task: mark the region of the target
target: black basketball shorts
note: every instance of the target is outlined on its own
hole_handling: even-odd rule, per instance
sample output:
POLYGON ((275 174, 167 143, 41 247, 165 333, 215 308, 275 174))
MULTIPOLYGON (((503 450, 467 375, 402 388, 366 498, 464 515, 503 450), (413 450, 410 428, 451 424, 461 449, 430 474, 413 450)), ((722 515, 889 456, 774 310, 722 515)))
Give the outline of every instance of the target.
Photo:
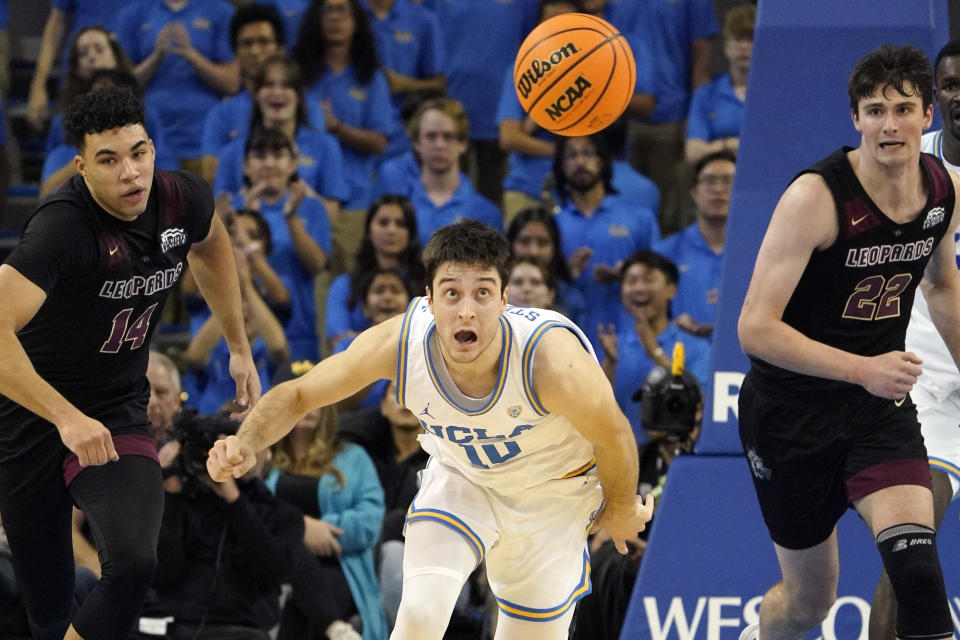
POLYGON ((915 407, 909 396, 899 402, 874 396, 859 388, 818 398, 799 398, 776 393, 759 381, 752 370, 744 380, 739 397, 739 428, 742 445, 750 467, 761 510, 773 541, 785 548, 799 550, 814 546, 828 538, 841 516, 852 503, 878 490, 894 485, 914 484, 931 488, 928 462, 915 407))

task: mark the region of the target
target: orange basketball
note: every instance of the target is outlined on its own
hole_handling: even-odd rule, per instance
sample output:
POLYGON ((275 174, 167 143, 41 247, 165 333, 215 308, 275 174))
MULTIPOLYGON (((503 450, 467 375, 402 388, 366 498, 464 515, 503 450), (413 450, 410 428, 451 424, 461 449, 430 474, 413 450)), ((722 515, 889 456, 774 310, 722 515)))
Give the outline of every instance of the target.
POLYGON ((566 13, 554 17, 538 25, 525 39, 518 53, 514 68, 515 90, 524 109, 540 127, 565 136, 584 136, 600 131, 623 113, 633 95, 636 78, 635 60, 625 37, 606 21, 590 15, 578 13, 566 13))

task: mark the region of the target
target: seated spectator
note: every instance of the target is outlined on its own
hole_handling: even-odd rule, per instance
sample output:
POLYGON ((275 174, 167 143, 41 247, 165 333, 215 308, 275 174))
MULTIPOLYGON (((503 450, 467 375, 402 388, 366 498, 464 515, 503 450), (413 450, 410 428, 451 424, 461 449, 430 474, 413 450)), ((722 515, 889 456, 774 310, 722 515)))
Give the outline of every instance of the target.
MULTIPOLYGON (((217 203, 217 209, 221 213, 235 249, 236 262, 245 261, 251 275, 255 289, 282 325, 290 319, 291 298, 286 279, 278 274, 268 260, 273 251, 272 236, 269 225, 258 210, 246 209, 234 210, 228 195, 217 203)), ((211 314, 200 292, 191 271, 187 268, 181 280, 181 300, 190 317, 190 334, 194 335, 211 314)))
MULTIPOLYGON (((54 192, 71 177, 76 174, 74 158, 77 154, 74 144, 67 140, 62 129, 61 115, 57 114, 51 127, 48 143, 56 142, 56 146, 48 150, 42 167, 40 195, 44 196, 54 192), (54 125, 60 130, 60 136, 53 136, 54 125)), ((145 125, 156 154, 155 167, 171 170, 177 169, 177 163, 166 143, 165 133, 159 119, 150 107, 145 105, 146 113, 145 125)), ((98 90, 110 87, 128 87, 140 98, 140 88, 132 74, 128 71, 116 68, 93 70, 87 84, 87 89, 81 92, 98 90)))
MULTIPOLYGON (((373 186, 373 196, 378 197, 385 194, 404 193, 413 182, 419 179, 421 171, 420 162, 410 144, 410 131, 413 118, 418 108, 424 101, 434 98, 443 97, 443 92, 430 93, 424 92, 415 97, 411 96, 403 102, 400 112, 404 127, 406 142, 404 146, 405 151, 398 155, 386 158, 379 168, 377 178, 373 186)), ((469 181, 469 177, 461 171, 460 176, 461 181, 469 181)))
POLYGON ((95 2, 76 0, 54 0, 50 3, 50 10, 43 30, 40 49, 30 86, 27 108, 27 119, 34 128, 41 129, 48 117, 49 98, 47 88, 48 80, 57 55, 60 51, 63 59, 60 72, 61 79, 68 76, 67 59, 72 48, 60 48, 63 42, 74 43, 80 31, 91 25, 107 25, 111 28, 118 13, 128 4, 127 0, 99 0, 95 2))
POLYGON ((147 407, 147 414, 152 434, 159 446, 168 441, 175 417, 180 412, 182 405, 182 391, 180 375, 175 363, 165 354, 151 350, 149 354, 148 366, 146 374, 150 387, 150 396, 147 407))
MULTIPOLYGON (((297 174, 311 190, 309 194, 320 197, 332 222, 336 217, 341 203, 348 198, 349 190, 342 171, 343 158, 337 141, 329 134, 310 125, 299 68, 292 59, 280 55, 266 59, 255 74, 252 83, 253 108, 249 124, 250 130, 261 127, 278 129, 295 144, 297 174)), ((249 133, 245 128, 238 138, 219 149, 214 192, 238 191, 243 184, 245 147, 249 133)))
POLYGON ((162 2, 130 2, 117 18, 117 37, 135 64, 134 73, 140 84, 146 87, 145 101, 157 110, 174 154, 181 167, 199 173, 201 169, 203 119, 220 101, 222 97, 234 94, 240 87, 239 73, 230 48, 229 27, 234 8, 224 0, 166 0, 162 2))
POLYGON ((414 293, 419 294, 425 286, 425 276, 417 230, 417 223, 413 207, 409 200, 403 196, 385 195, 377 198, 368 210, 364 226, 364 231, 353 269, 350 274, 340 274, 331 284, 327 297, 325 326, 328 345, 331 350, 342 340, 356 335, 370 326, 368 318, 363 314, 361 286, 367 275, 377 269, 394 269, 402 273, 414 293))
POLYGON ((652 251, 642 250, 630 255, 621 265, 620 286, 622 307, 626 314, 626 320, 621 321, 619 329, 612 323, 603 326, 599 333, 603 353, 602 367, 612 384, 620 408, 629 419, 638 443, 644 440, 640 419, 639 403, 632 396, 648 373, 657 365, 668 366, 673 362, 668 355, 678 342, 684 345, 687 369, 703 384, 707 382, 710 356, 710 343, 706 339, 687 333, 670 320, 670 304, 675 295, 679 273, 675 264, 652 251))
POLYGON ((247 187, 233 198, 233 208, 259 211, 270 227, 273 251, 266 257, 276 273, 283 279, 290 292, 290 313, 284 328, 290 347, 291 357, 298 360, 315 359, 319 352, 314 295, 314 278, 327 267, 332 242, 329 220, 322 202, 308 194, 309 189, 302 178, 296 177, 297 155, 292 143, 283 133, 275 129, 256 129, 246 141, 244 171, 247 187))
MULTIPOLYGON (((336 414, 332 407, 311 410, 273 449, 272 467, 266 483, 277 497, 300 508, 305 525, 304 542, 316 556, 315 562, 298 566, 291 580, 293 590, 285 606, 277 640, 300 640, 326 637, 335 640, 360 640, 360 635, 346 623, 356 612, 361 616, 364 640, 386 640, 388 633, 374 567, 373 549, 380 535, 384 513, 384 494, 374 465, 362 447, 342 441, 337 434, 336 414)), ((294 362, 285 377, 294 377, 310 369, 294 362)))
POLYGON ((66 75, 58 96, 58 112, 53 116, 47 135, 45 150, 49 152, 65 142, 62 120, 62 112, 66 110, 76 96, 89 90, 91 77, 94 72, 103 69, 114 69, 133 74, 133 65, 114 34, 101 25, 91 25, 78 30, 66 53, 66 75))
POLYGON ((339 424, 339 435, 346 442, 353 442, 363 447, 375 465, 384 492, 385 514, 379 542, 378 571, 382 602, 390 629, 394 626, 402 588, 402 560, 404 544, 403 531, 406 514, 419 488, 418 473, 426 466, 429 456, 420 446, 418 436, 423 431, 418 418, 396 401, 396 384, 390 380, 384 388, 378 406, 354 410, 341 416, 339 424))
MULTIPOLYGON (((360 282, 359 294, 365 321, 369 326, 373 326, 404 312, 409 304, 412 297, 409 283, 397 269, 378 267, 362 275, 360 282)), ((338 407, 343 412, 359 407, 378 407, 387 380, 380 381, 359 391, 354 395, 339 402, 338 407)), ((333 348, 334 353, 343 352, 356 336, 351 335, 341 339, 333 348)))
MULTIPOLYGON (((204 415, 217 412, 223 405, 232 401, 235 397, 236 385, 230 374, 230 352, 218 321, 211 315, 193 336, 184 355, 187 371, 184 385, 188 394, 188 404, 204 415)), ((236 256, 243 304, 244 323, 263 391, 269 389, 272 370, 281 363, 289 359, 290 352, 283 328, 259 294, 254 286, 249 268, 242 256, 236 256)))
POLYGON ((286 34, 281 16, 274 7, 264 4, 252 3, 239 7, 230 22, 230 41, 237 63, 242 87, 240 92, 218 104, 206 116, 202 131, 203 176, 208 182, 212 182, 216 173, 217 155, 223 147, 249 129, 255 91, 252 81, 267 58, 283 52, 286 41, 286 34))
POLYGON ((756 9, 755 5, 741 5, 731 9, 727 14, 724 24, 724 54, 727 58, 729 71, 697 89, 692 96, 688 114, 685 147, 685 156, 688 163, 695 163, 707 154, 721 150, 738 151, 740 130, 742 126, 749 68, 751 59, 756 9))
POLYGON ((503 228, 501 211, 491 202, 476 192, 460 171, 460 161, 467 148, 469 137, 469 122, 461 104, 453 99, 442 97, 426 100, 420 105, 411 120, 410 137, 420 163, 419 179, 400 187, 399 193, 410 198, 416 212, 420 244, 425 245, 434 231, 465 218, 476 219, 498 229, 503 228))
POLYGON ((659 238, 659 230, 654 211, 622 200, 612 185, 612 156, 601 133, 586 137, 563 137, 558 140, 553 169, 555 182, 561 208, 555 218, 561 233, 562 249, 578 288, 585 298, 585 314, 580 320, 583 329, 599 354, 598 326, 619 322, 620 292, 617 284, 621 262, 636 251, 650 248, 659 238))
POLYGON ((511 247, 512 254, 517 257, 532 257, 547 265, 557 288, 552 308, 562 313, 579 325, 580 319, 584 313, 584 296, 573 284, 573 279, 566 261, 563 256, 559 229, 553 215, 545 209, 537 207, 521 210, 512 220, 506 234, 511 247))
POLYGON ((296 553, 302 546, 304 527, 302 518, 295 508, 275 500, 258 475, 266 455, 242 478, 216 483, 208 477, 205 465, 208 450, 219 436, 236 432, 236 422, 221 416, 198 416, 188 411, 178 421, 176 432, 181 445, 177 459, 164 472, 165 499, 158 545, 158 567, 152 590, 142 607, 139 630, 129 637, 141 640, 211 638, 239 640, 270 640, 269 630, 278 623, 280 587, 289 580, 296 553))
POLYGON ((555 283, 549 269, 546 264, 535 258, 527 256, 513 257, 509 266, 508 291, 508 304, 520 307, 531 307, 552 310, 556 291, 555 283))
POLYGON ((313 125, 335 136, 340 143, 344 161, 344 174, 350 193, 345 206, 349 209, 367 209, 371 200, 371 186, 381 155, 386 148, 389 136, 399 128, 386 79, 380 71, 373 32, 367 15, 357 0, 314 0, 305 12, 293 54, 303 70, 313 125))
MULTIPOLYGON (((649 374, 636 394, 641 403, 648 443, 639 447, 640 472, 637 491, 639 495, 653 494, 659 507, 668 468, 674 457, 691 453, 700 431, 703 403, 703 396, 697 380, 679 363, 676 355, 670 368, 658 366, 649 374)), ((640 534, 640 540, 628 541, 629 553, 625 556, 619 553, 610 539, 601 529, 590 541, 593 592, 578 603, 577 620, 571 640, 616 640, 621 637, 621 630, 652 522, 640 534)))
POLYGON ((691 193, 696 213, 696 221, 688 227, 656 244, 654 250, 675 263, 682 274, 672 308, 677 324, 684 329, 701 336, 711 336, 715 322, 725 241, 726 226, 735 171, 736 156, 730 151, 721 150, 704 155, 694 167, 695 181, 691 193))

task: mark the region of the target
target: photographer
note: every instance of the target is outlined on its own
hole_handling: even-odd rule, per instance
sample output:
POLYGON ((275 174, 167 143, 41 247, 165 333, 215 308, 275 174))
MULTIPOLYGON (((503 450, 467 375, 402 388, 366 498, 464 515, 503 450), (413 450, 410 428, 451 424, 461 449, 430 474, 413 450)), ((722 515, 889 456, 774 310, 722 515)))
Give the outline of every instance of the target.
MULTIPOLYGON (((703 395, 696 377, 685 368, 684 343, 678 342, 674 347, 671 366, 657 366, 646 377, 641 388, 633 394, 632 400, 640 403, 640 416, 648 441, 639 447, 639 463, 638 493, 654 495, 658 508, 668 468, 673 459, 680 455, 691 453, 700 431, 703 403, 703 395)), ((610 540, 601 531, 590 542, 593 593, 580 601, 576 614, 573 640, 618 640, 630 597, 652 524, 652 518, 636 543, 629 543, 630 553, 625 556, 619 554, 610 540)))
POLYGON ((301 515, 293 508, 275 501, 259 477, 260 464, 244 477, 218 484, 211 482, 205 469, 207 453, 217 439, 235 432, 237 424, 226 417, 197 415, 192 412, 183 412, 172 433, 181 446, 179 454, 164 472, 165 505, 158 547, 158 567, 152 591, 143 607, 137 632, 132 637, 142 640, 208 638, 223 640, 267 640, 268 630, 278 623, 280 588, 292 566, 291 557, 303 539, 304 527, 301 515))

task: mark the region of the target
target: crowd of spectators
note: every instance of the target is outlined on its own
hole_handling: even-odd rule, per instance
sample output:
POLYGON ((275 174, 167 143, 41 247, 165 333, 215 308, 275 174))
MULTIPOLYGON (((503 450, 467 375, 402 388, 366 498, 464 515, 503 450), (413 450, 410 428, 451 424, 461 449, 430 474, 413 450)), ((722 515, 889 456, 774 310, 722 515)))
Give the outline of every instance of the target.
MULTIPOLYGON (((668 365, 676 343, 685 345, 687 369, 705 385, 756 12, 752 3, 728 11, 721 32, 726 71, 711 78, 711 45, 719 27, 712 0, 262 0, 256 3, 240 0, 52 0, 26 108, 29 122, 47 135, 40 195, 54 193, 76 170, 59 114, 75 96, 107 86, 131 86, 143 99, 158 169, 195 171, 209 182, 233 241, 247 329, 264 391, 346 347, 358 332, 401 312, 425 287, 420 251, 436 228, 470 217, 504 231, 513 251, 509 304, 557 309, 578 323, 588 336, 642 447, 652 438, 634 397, 651 368, 668 365), (636 54, 635 94, 621 120, 593 136, 567 138, 540 129, 521 109, 511 81, 514 51, 536 23, 567 11, 591 12, 618 27, 636 54), (52 75, 60 78, 57 95, 49 95, 52 75)), ((233 395, 228 349, 188 271, 175 306, 169 309, 148 371, 152 392, 148 415, 160 450, 167 494, 157 576, 135 637, 263 638, 273 628, 278 637, 385 640, 396 614, 400 590, 404 518, 427 458, 416 439, 421 423, 396 403, 393 385, 383 381, 332 408, 310 412, 247 478, 215 486, 189 467, 190 429, 216 437, 231 430, 229 415, 233 395)), ((465 627, 480 629, 483 606, 458 606, 465 627)), ((0 599, 16 599, 15 579, 5 573, 0 546, 0 599)), ((0 193, 6 194, 9 147, 0 129, 0 193)), ((6 69, 6 0, 0 0, 0 68, 6 69)), ((88 557, 80 514, 76 515, 78 558, 88 557)), ((78 571, 83 585, 98 575, 95 559, 78 571)))

